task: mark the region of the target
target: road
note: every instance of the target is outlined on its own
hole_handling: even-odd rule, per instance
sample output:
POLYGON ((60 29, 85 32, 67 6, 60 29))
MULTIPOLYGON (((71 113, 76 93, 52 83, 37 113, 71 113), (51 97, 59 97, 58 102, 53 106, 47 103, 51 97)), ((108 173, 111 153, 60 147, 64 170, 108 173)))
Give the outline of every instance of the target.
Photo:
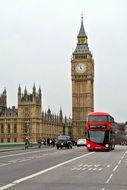
POLYGON ((8 152, 0 152, 0 190, 8 189, 11 190, 74 190, 127 190, 127 146, 119 146, 117 145, 114 151, 106 152, 89 152, 83 147, 73 147, 73 149, 62 149, 57 150, 56 148, 19 150, 8 152))

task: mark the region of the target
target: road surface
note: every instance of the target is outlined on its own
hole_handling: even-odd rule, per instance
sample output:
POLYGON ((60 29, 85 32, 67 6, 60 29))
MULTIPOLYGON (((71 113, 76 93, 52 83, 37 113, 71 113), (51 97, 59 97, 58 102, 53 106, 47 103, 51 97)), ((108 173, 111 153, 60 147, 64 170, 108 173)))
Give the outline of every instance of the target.
POLYGON ((0 190, 8 189, 9 190, 127 190, 127 146, 119 146, 117 145, 115 150, 108 152, 88 152, 86 148, 82 147, 74 147, 71 149, 62 149, 57 150, 56 148, 38 149, 18 150, 10 152, 0 152, 0 190))

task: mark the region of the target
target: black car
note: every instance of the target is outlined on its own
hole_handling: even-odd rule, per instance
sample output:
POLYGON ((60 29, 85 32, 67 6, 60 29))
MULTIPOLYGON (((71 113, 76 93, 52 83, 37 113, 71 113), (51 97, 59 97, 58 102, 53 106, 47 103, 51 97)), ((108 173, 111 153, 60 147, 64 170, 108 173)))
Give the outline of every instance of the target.
POLYGON ((59 136, 58 137, 58 141, 57 139, 56 145, 57 149, 61 148, 62 149, 64 147, 69 148, 67 149, 72 148, 72 141, 70 140, 70 136, 61 135, 59 136))

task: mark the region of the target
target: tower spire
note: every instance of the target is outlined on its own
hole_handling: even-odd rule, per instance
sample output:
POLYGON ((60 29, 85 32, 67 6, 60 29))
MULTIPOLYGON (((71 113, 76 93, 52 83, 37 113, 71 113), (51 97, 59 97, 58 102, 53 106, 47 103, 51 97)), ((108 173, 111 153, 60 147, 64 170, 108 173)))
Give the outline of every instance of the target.
POLYGON ((83 11, 81 14, 81 19, 83 22, 83 11))
POLYGON ((79 32, 78 37, 82 37, 87 35, 86 34, 84 27, 83 20, 83 12, 81 15, 81 26, 79 32))

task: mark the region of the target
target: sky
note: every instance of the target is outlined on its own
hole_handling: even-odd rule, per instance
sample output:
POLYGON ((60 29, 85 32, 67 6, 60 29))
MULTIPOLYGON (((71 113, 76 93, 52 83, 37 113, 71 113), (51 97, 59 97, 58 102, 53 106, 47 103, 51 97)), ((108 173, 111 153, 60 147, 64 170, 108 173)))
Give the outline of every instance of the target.
POLYGON ((71 72, 71 56, 76 46, 77 38, 81 23, 81 16, 83 12, 84 27, 87 34, 89 47, 93 55, 95 66, 94 91, 94 110, 109 112, 114 118, 116 122, 123 122, 127 121, 127 60, 127 13, 126 9, 127 5, 127 0, 43 0, 0 0, 0 95, 6 87, 7 92, 7 107, 17 106, 17 94, 19 83, 23 92, 26 86, 28 92, 32 93, 33 84, 35 84, 37 89, 41 86, 42 94, 42 110, 46 111, 49 107, 53 113, 59 113, 60 107, 62 108, 63 114, 69 117, 72 113, 72 109, 71 72))

